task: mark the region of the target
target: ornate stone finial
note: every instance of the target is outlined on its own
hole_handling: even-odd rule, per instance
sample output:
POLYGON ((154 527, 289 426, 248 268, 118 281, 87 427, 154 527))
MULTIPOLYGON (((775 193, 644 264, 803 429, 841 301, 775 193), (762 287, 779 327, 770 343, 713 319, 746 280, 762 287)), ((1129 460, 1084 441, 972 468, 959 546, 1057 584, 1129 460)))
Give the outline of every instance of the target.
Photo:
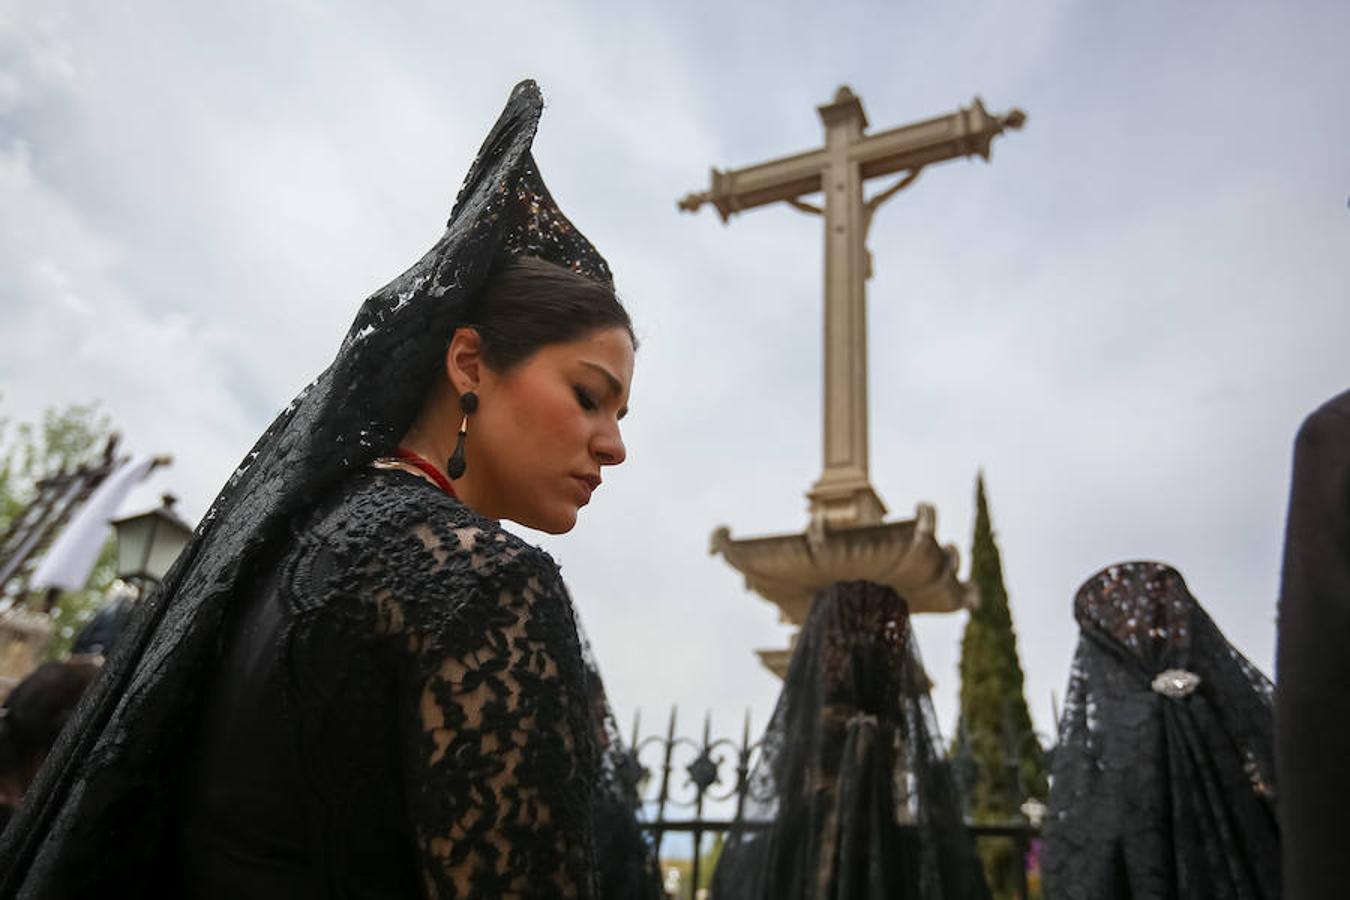
POLYGON ((725 525, 720 525, 713 532, 710 540, 709 555, 716 555, 721 554, 725 556, 728 547, 732 546, 732 541, 729 527, 725 525))
POLYGON ((709 202, 710 198, 708 193, 689 192, 684 198, 680 199, 677 203, 679 210, 693 213, 698 211, 705 202, 709 202))
POLYGON ((839 86, 830 102, 817 107, 817 111, 827 128, 848 123, 856 123, 864 132, 869 124, 860 99, 847 85, 839 86))

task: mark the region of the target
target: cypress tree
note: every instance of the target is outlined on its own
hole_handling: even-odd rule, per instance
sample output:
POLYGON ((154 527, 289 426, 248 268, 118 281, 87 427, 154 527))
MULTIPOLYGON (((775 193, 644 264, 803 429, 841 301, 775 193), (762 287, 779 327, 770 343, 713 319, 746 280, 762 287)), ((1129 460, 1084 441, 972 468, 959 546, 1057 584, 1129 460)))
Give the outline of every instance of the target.
MULTIPOLYGON (((976 489, 976 515, 971 556, 971 579, 978 591, 979 606, 970 612, 962 643, 960 704, 961 714, 957 739, 967 744, 961 751, 972 780, 969 813, 976 822, 1006 822, 1019 819, 1021 803, 1030 796, 1044 802, 1047 792, 1043 753, 1036 739, 1024 693, 1024 678, 1017 651, 1016 640, 982 473, 978 475, 976 489), (1016 771, 1008 764, 1015 753, 1017 761, 1016 771)), ((981 840, 980 853, 993 894, 1001 900, 1016 897, 1017 867, 1022 865, 1011 839, 981 840)))

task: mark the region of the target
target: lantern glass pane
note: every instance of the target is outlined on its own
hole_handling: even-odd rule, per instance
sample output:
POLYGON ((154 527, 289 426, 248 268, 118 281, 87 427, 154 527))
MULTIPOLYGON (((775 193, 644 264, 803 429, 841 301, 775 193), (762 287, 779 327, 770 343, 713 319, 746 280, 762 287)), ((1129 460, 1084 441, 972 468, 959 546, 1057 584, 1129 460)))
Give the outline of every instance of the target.
POLYGON ((154 530, 155 518, 154 514, 145 514, 117 522, 118 561, 117 566, 118 575, 123 578, 142 577, 145 573, 145 564, 154 530))
POLYGON ((146 568, 146 574, 157 581, 161 581, 185 546, 191 533, 183 530, 172 521, 162 517, 156 529, 146 568))

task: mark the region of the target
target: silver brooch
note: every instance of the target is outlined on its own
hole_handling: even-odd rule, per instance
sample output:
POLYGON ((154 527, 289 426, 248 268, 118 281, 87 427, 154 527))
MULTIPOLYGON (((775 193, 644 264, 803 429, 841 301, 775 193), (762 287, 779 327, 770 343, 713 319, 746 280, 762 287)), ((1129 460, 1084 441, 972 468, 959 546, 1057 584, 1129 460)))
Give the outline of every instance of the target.
POLYGON ((1155 692, 1174 699, 1179 699, 1189 695, 1201 684, 1201 678, 1194 673, 1179 669, 1170 669, 1162 672, 1156 676, 1152 682, 1152 688, 1155 692))

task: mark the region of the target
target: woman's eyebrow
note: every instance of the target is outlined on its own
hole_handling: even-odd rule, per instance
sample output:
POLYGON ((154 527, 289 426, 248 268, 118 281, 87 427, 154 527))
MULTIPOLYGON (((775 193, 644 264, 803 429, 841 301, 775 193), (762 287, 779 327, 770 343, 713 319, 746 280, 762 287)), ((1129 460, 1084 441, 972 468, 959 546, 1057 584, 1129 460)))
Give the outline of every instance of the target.
MULTIPOLYGON (((605 379, 612 394, 616 397, 622 396, 623 392, 623 386, 620 380, 605 367, 597 363, 587 360, 581 360, 582 364, 600 373, 605 379)), ((618 412, 617 418, 621 419, 625 417, 628 412, 628 408, 626 406, 618 412)))
POLYGON ((616 396, 621 396, 623 392, 623 387, 621 381, 605 367, 599 364, 586 360, 581 360, 582 364, 602 374, 606 380, 611 391, 616 396))

